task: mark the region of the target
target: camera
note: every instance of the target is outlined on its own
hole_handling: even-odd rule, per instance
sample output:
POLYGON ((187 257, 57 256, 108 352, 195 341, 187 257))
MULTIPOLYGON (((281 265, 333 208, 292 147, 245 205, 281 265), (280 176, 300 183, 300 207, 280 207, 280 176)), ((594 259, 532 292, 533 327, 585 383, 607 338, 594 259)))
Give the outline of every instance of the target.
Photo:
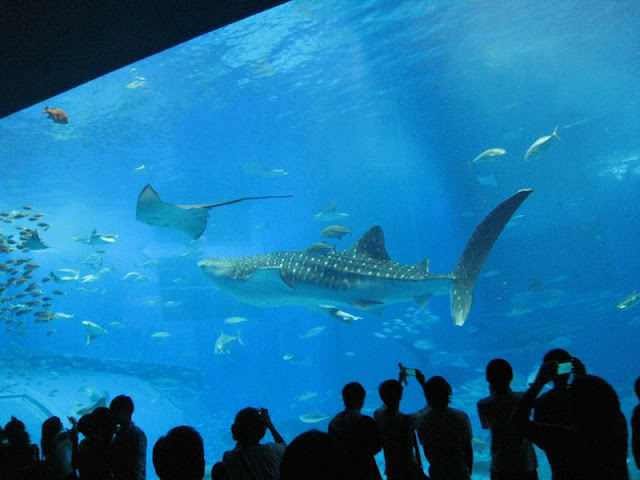
POLYGON ((401 363, 399 363, 400 372, 406 376, 415 376, 416 374, 416 369, 412 368, 408 368, 406 367, 401 363))
POLYGON ((566 362, 564 363, 559 363, 557 367, 557 374, 559 375, 568 374, 572 372, 573 367, 572 362, 566 362))

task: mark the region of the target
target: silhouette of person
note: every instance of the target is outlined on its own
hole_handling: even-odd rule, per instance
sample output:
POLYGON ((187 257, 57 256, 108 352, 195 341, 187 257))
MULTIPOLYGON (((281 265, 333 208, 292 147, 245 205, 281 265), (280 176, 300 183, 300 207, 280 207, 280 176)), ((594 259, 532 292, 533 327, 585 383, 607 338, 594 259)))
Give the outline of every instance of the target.
POLYGON ((361 414, 361 410, 364 404, 366 393, 362 385, 356 382, 350 382, 343 387, 342 394, 345 409, 331 420, 328 427, 329 434, 333 436, 345 453, 353 468, 354 479, 371 480, 382 480, 374 457, 381 449, 381 443, 375 421, 371 417, 361 414))
POLYGON ((471 423, 467 414, 460 410, 449 407, 452 391, 450 384, 442 376, 433 376, 423 384, 423 388, 429 409, 427 410, 421 423, 417 430, 419 439, 423 447, 425 456, 430 464, 429 474, 430 480, 470 480, 473 462, 472 437, 471 423))
MULTIPOLYGON (((426 412, 426 408, 411 414, 405 414, 399 411, 400 402, 402 398, 403 390, 401 382, 406 380, 406 371, 402 368, 399 381, 392 379, 382 382, 379 387, 379 395, 385 405, 374 412, 374 418, 379 432, 385 459, 385 473, 388 480, 395 480, 418 479, 426 477, 418 462, 418 454, 415 431, 420 424, 426 412)), ((415 375, 420 385, 424 385, 424 375, 416 368, 415 375)))
POLYGON ((92 413, 84 415, 78 422, 78 429, 85 437, 79 444, 73 461, 80 480, 110 480, 112 477, 110 453, 111 442, 116 429, 115 421, 109 408, 103 407, 98 407, 92 413))
POLYGON ((202 437, 194 428, 187 426, 179 426, 170 430, 167 435, 158 439, 153 448, 152 459, 155 470, 160 480, 202 480, 205 470, 204 445, 202 437))
MULTIPOLYGON (((635 462, 637 468, 640 469, 640 404, 635 407, 633 411, 631 423, 632 429, 632 451, 635 462)), ((640 401, 640 377, 638 377, 635 382, 635 393, 640 401)))
POLYGON ((229 475, 222 461, 216 463, 212 466, 211 473, 211 480, 229 480, 229 475))
POLYGON ((365 477, 354 477, 352 468, 345 451, 341 447, 334 436, 317 430, 310 430, 297 436, 286 449, 280 465, 280 480, 323 480, 327 479, 338 480, 350 480, 354 478, 367 478, 365 477))
POLYGON ((492 480, 534 480, 538 479, 537 470, 537 458, 532 445, 509 421, 517 401, 524 395, 520 392, 513 392, 510 387, 513 376, 513 372, 509 363, 503 359, 493 359, 488 364, 486 370, 486 379, 489 385, 490 396, 480 400, 477 404, 478 413, 482 428, 491 430, 491 464, 490 471, 492 480))
POLYGON ((130 397, 123 395, 119 395, 112 400, 109 407, 115 423, 118 427, 111 443, 111 467, 113 474, 113 480, 146 480, 146 462, 147 440, 145 433, 131 421, 134 410, 134 403, 130 397))
POLYGON ((562 425, 570 425, 570 415, 568 403, 568 394, 569 382, 571 373, 578 375, 585 375, 586 371, 584 365, 576 358, 572 358, 570 354, 564 349, 556 348, 547 352, 543 358, 543 362, 554 361, 560 364, 571 363, 572 370, 568 373, 556 374, 553 380, 553 388, 541 395, 536 401, 534 408, 534 420, 537 422, 562 425))
POLYGON ((79 418, 78 423, 78 432, 83 435, 84 439, 80 440, 77 448, 73 455, 72 462, 80 480, 86 479, 90 478, 91 463, 88 459, 89 455, 88 454, 89 448, 95 436, 96 436, 94 423, 90 413, 88 413, 79 418))
POLYGON ((223 463, 231 480, 243 480, 247 479, 264 480, 278 480, 279 466, 286 447, 284 440, 274 426, 272 422, 267 409, 263 408, 258 409, 249 407, 239 411, 231 428, 233 438, 237 443, 233 450, 225 451, 223 455, 223 463), (260 441, 269 429, 276 443, 261 444, 260 441))
POLYGON ((0 458, 0 478, 15 480, 34 480, 38 479, 40 475, 39 456, 39 450, 37 445, 31 443, 30 437, 23 422, 14 417, 5 426, 4 433, 7 444, 2 444, 0 458))
POLYGON ((43 458, 45 477, 49 480, 74 480, 78 478, 72 462, 73 455, 77 447, 78 438, 77 431, 77 421, 72 417, 68 418, 72 425, 72 430, 64 430, 63 425, 59 417, 53 416, 44 421, 42 425, 41 444, 41 450, 43 458))
POLYGON ((511 422, 523 435, 547 453, 552 452, 552 458, 567 457, 565 468, 553 472, 553 480, 602 480, 628 480, 627 457, 628 432, 625 418, 621 411, 618 397, 614 389, 602 378, 591 375, 576 376, 569 389, 569 398, 570 426, 547 424, 528 419, 537 397, 545 384, 556 378, 558 365, 557 361, 548 361, 541 366, 536 379, 516 405, 511 422))
MULTIPOLYGON (((556 374, 553 378, 553 387, 548 391, 538 397, 534 406, 534 421, 549 424, 569 426, 571 423, 571 417, 569 405, 569 383, 572 372, 576 375, 585 375, 586 371, 584 365, 578 359, 574 358, 564 349, 556 348, 547 352, 543 358, 543 362, 557 362, 558 365, 571 363, 571 372, 556 374)), ((557 475, 563 476, 562 470, 567 468, 567 457, 562 455, 557 457, 554 456, 555 450, 549 452, 545 452, 552 472, 552 476, 557 475)))

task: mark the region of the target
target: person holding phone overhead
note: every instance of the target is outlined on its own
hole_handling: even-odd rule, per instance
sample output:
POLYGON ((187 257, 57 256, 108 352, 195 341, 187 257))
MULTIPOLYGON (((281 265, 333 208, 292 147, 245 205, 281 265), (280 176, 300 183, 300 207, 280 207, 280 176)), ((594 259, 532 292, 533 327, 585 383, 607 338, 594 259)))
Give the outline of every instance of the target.
POLYGON ((586 375, 586 368, 579 359, 573 357, 564 349, 557 348, 551 350, 544 355, 543 362, 555 361, 558 365, 557 372, 553 379, 553 385, 552 389, 546 392, 536 399, 534 410, 534 420, 538 422, 552 424, 569 425, 570 420, 569 416, 568 395, 569 382, 571 374, 578 376, 586 375))
POLYGON ((529 418, 536 398, 546 384, 554 380, 558 375, 558 361, 551 360, 542 364, 534 381, 516 405, 511 418, 511 425, 526 438, 546 452, 552 466, 552 480, 630 480, 627 465, 628 435, 626 420, 620 408, 620 402, 616 392, 606 380, 593 375, 577 375, 571 383, 568 394, 569 425, 563 425, 538 422, 529 418))
POLYGON ((427 407, 411 414, 405 414, 399 411, 399 408, 403 393, 403 383, 407 386, 407 375, 413 373, 421 387, 425 382, 424 375, 417 369, 408 369, 400 364, 399 380, 390 379, 381 383, 378 390, 384 405, 376 410, 373 416, 379 431, 385 462, 385 472, 387 480, 423 480, 427 478, 419 464, 419 452, 415 435, 415 431, 421 423, 428 409, 427 407))
POLYGON ((231 450, 225 451, 222 458, 223 464, 226 469, 231 480, 241 480, 253 478, 260 480, 278 480, 280 464, 286 447, 286 442, 275 427, 266 408, 256 408, 248 407, 239 411, 236 415, 231 431, 233 438, 236 442, 236 446, 231 450), (271 434, 274 442, 261 443, 268 429, 271 434))
MULTIPOLYGON (((563 349, 556 348, 547 352, 543 358, 543 363, 550 362, 556 362, 558 366, 556 373, 553 379, 553 388, 539 396, 535 401, 533 418, 535 422, 566 426, 570 426, 569 389, 571 374, 578 376, 586 375, 586 369, 580 360, 571 356, 569 352, 563 349)), ((554 458, 554 451, 545 452, 554 477, 562 475, 561 471, 566 467, 566 457, 554 458)))

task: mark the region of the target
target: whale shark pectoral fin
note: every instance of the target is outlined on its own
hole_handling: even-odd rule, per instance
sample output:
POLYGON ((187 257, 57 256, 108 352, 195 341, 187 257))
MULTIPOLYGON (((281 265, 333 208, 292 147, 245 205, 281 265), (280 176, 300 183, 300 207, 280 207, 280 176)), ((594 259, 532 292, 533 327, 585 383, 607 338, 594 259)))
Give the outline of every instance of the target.
POLYGON ((374 310, 384 305, 384 303, 380 301, 368 299, 362 299, 353 303, 354 306, 360 309, 367 310, 374 310))
POLYGON ((421 296, 412 298, 414 299, 412 300, 418 305, 419 309, 421 309, 425 308, 432 297, 434 295, 430 294, 429 294, 421 296))
POLYGON ((279 274, 280 278, 285 285, 291 290, 295 290, 294 276, 289 274, 288 273, 286 269, 280 268, 279 270, 279 274))
POLYGON ((476 228, 467 243, 455 269, 452 274, 454 279, 451 288, 450 296, 451 308, 451 314, 455 325, 462 326, 465 322, 470 312, 473 300, 473 292, 477 277, 487 257, 502 231, 515 212, 532 191, 530 188, 519 191, 504 201, 490 212, 476 228))

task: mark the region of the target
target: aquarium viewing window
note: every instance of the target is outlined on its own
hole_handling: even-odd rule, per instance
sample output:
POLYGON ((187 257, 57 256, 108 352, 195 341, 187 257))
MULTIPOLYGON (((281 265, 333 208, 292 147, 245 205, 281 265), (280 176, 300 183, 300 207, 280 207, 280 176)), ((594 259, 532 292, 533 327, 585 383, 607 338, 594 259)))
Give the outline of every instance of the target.
MULTIPOLYGON (((452 405, 470 415, 474 436, 474 479, 489 478, 489 434, 480 427, 476 402, 489 395, 484 369, 493 358, 506 358, 514 369, 513 391, 525 391, 548 350, 563 348, 615 388, 627 419, 637 402, 632 387, 639 374, 640 317, 635 239, 639 231, 638 63, 635 48, 640 43, 634 2, 556 4, 416 1, 322 2, 294 0, 228 25, 108 73, 0 120, 0 370, 0 425, 14 415, 24 421, 34 443, 40 441, 40 425, 48 416, 78 417, 124 393, 135 401, 134 421, 148 435, 147 477, 155 478, 150 449, 174 425, 191 425, 203 435, 208 467, 234 446, 230 428, 237 411, 248 406, 265 407, 286 442, 313 428, 326 431, 330 420, 342 409, 341 388, 350 381, 360 382, 367 391, 363 412, 370 415, 381 405, 377 385, 398 375, 400 364, 446 378, 452 387, 452 405)), ((400 410, 411 413, 426 405, 420 386, 409 377, 400 410)), ((539 478, 551 478, 545 454, 538 450, 539 478)), ((384 472, 383 453, 375 457, 384 472)))

